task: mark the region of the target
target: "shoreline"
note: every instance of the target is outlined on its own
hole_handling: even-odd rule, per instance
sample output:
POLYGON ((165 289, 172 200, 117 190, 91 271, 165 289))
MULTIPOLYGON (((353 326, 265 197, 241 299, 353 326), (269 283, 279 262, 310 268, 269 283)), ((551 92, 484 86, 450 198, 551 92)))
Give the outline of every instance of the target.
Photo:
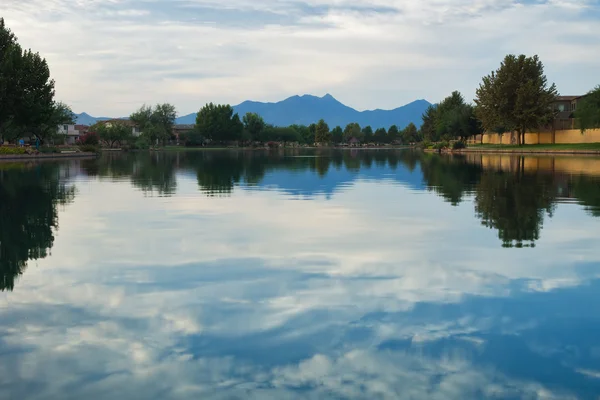
POLYGON ((571 149, 555 149, 557 150, 549 149, 476 149, 478 148, 472 149, 468 148, 457 150, 447 152, 452 154, 473 153, 480 153, 503 154, 526 155, 530 154, 563 155, 596 155, 600 156, 600 150, 571 149))
POLYGON ((28 160, 33 161, 42 159, 47 160, 55 159, 76 158, 88 158, 97 157, 99 154, 88 152, 76 152, 74 153, 50 153, 33 155, 31 154, 4 154, 0 155, 0 161, 8 160, 12 161, 15 160, 26 161, 28 160))

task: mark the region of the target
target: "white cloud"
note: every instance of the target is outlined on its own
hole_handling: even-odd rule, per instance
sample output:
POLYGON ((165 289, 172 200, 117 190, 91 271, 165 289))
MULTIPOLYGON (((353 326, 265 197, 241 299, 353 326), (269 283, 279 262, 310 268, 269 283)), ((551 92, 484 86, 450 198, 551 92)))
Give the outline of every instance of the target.
POLYGON ((246 99, 275 100, 294 94, 331 92, 342 101, 358 108, 391 108, 421 97, 435 102, 457 88, 471 98, 481 76, 496 68, 507 52, 538 53, 546 64, 549 77, 563 92, 581 93, 596 85, 594 72, 599 66, 600 45, 595 38, 600 25, 598 5, 593 1, 554 1, 525 3, 514 0, 383 0, 227 1, 137 1, 9 0, 3 3, 2 14, 26 47, 33 47, 47 57, 57 82, 57 95, 79 111, 109 115, 125 115, 141 104, 168 101, 175 103, 181 113, 194 112, 206 101, 237 103, 246 99))

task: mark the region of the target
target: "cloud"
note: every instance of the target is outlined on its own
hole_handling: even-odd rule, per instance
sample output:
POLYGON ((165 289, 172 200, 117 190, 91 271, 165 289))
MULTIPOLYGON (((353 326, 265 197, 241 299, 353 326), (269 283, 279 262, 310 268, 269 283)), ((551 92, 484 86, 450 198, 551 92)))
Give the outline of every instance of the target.
POLYGON ((561 92, 582 93, 594 86, 600 51, 596 33, 600 27, 600 12, 596 1, 438 0, 413 1, 409 0, 234 0, 225 2, 209 0, 131 0, 97 1, 56 0, 3 1, 2 14, 25 46, 34 48, 47 57, 57 84, 58 96, 79 111, 108 115, 126 115, 143 103, 174 102, 182 114, 194 111, 207 101, 235 103, 248 99, 274 101, 294 94, 331 92, 341 100, 357 108, 392 108, 419 98, 436 101, 458 88, 471 98, 481 77, 497 67, 505 53, 538 53, 546 64, 549 79, 556 82, 561 92))

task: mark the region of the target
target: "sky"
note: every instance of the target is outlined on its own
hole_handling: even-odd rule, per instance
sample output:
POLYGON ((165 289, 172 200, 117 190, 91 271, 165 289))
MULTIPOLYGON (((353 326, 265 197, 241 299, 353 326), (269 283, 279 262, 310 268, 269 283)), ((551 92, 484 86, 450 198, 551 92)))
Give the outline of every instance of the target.
POLYGON ((143 104, 170 102, 176 106, 180 115, 192 113, 208 102, 237 104, 245 100, 278 101, 297 94, 332 95, 342 102, 359 110, 380 108, 391 109, 418 99, 437 102, 456 89, 472 100, 481 77, 496 69, 506 54, 538 54, 545 65, 549 82, 555 82, 562 95, 584 94, 600 82, 600 0, 1 0, 0 14, 24 47, 38 51, 48 60, 56 86, 57 99, 70 105, 76 113, 85 112, 95 116, 120 116, 129 114, 143 104))

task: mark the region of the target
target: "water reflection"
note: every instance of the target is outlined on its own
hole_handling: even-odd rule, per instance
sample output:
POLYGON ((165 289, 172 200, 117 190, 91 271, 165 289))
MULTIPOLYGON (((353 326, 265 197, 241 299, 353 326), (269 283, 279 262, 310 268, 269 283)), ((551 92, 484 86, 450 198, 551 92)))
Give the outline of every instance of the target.
POLYGON ((46 257, 54 242, 54 233, 58 228, 57 205, 64 205, 73 200, 75 192, 73 186, 68 186, 61 182, 59 165, 50 163, 38 165, 0 164, 0 291, 13 290, 16 277, 22 274, 26 268, 28 260, 36 260, 46 257))
MULTIPOLYGON (((599 192, 593 159, 549 163, 535 158, 446 157, 402 151, 290 152, 209 152, 194 153, 108 154, 100 159, 61 164, 57 175, 52 164, 4 171, 1 195, 29 199, 26 174, 47 168, 35 185, 59 184, 51 214, 52 256, 39 260, 39 268, 29 268, 12 292, 3 292, 0 308, 0 398, 70 399, 311 398, 425 399, 506 398, 591 398, 600 392, 600 311, 590 305, 600 302, 600 251, 597 247, 599 192), (532 246, 524 251, 500 246, 532 246), (72 203, 61 211, 61 198, 72 203)), ((14 236, 20 223, 2 233, 2 244, 14 236)))

